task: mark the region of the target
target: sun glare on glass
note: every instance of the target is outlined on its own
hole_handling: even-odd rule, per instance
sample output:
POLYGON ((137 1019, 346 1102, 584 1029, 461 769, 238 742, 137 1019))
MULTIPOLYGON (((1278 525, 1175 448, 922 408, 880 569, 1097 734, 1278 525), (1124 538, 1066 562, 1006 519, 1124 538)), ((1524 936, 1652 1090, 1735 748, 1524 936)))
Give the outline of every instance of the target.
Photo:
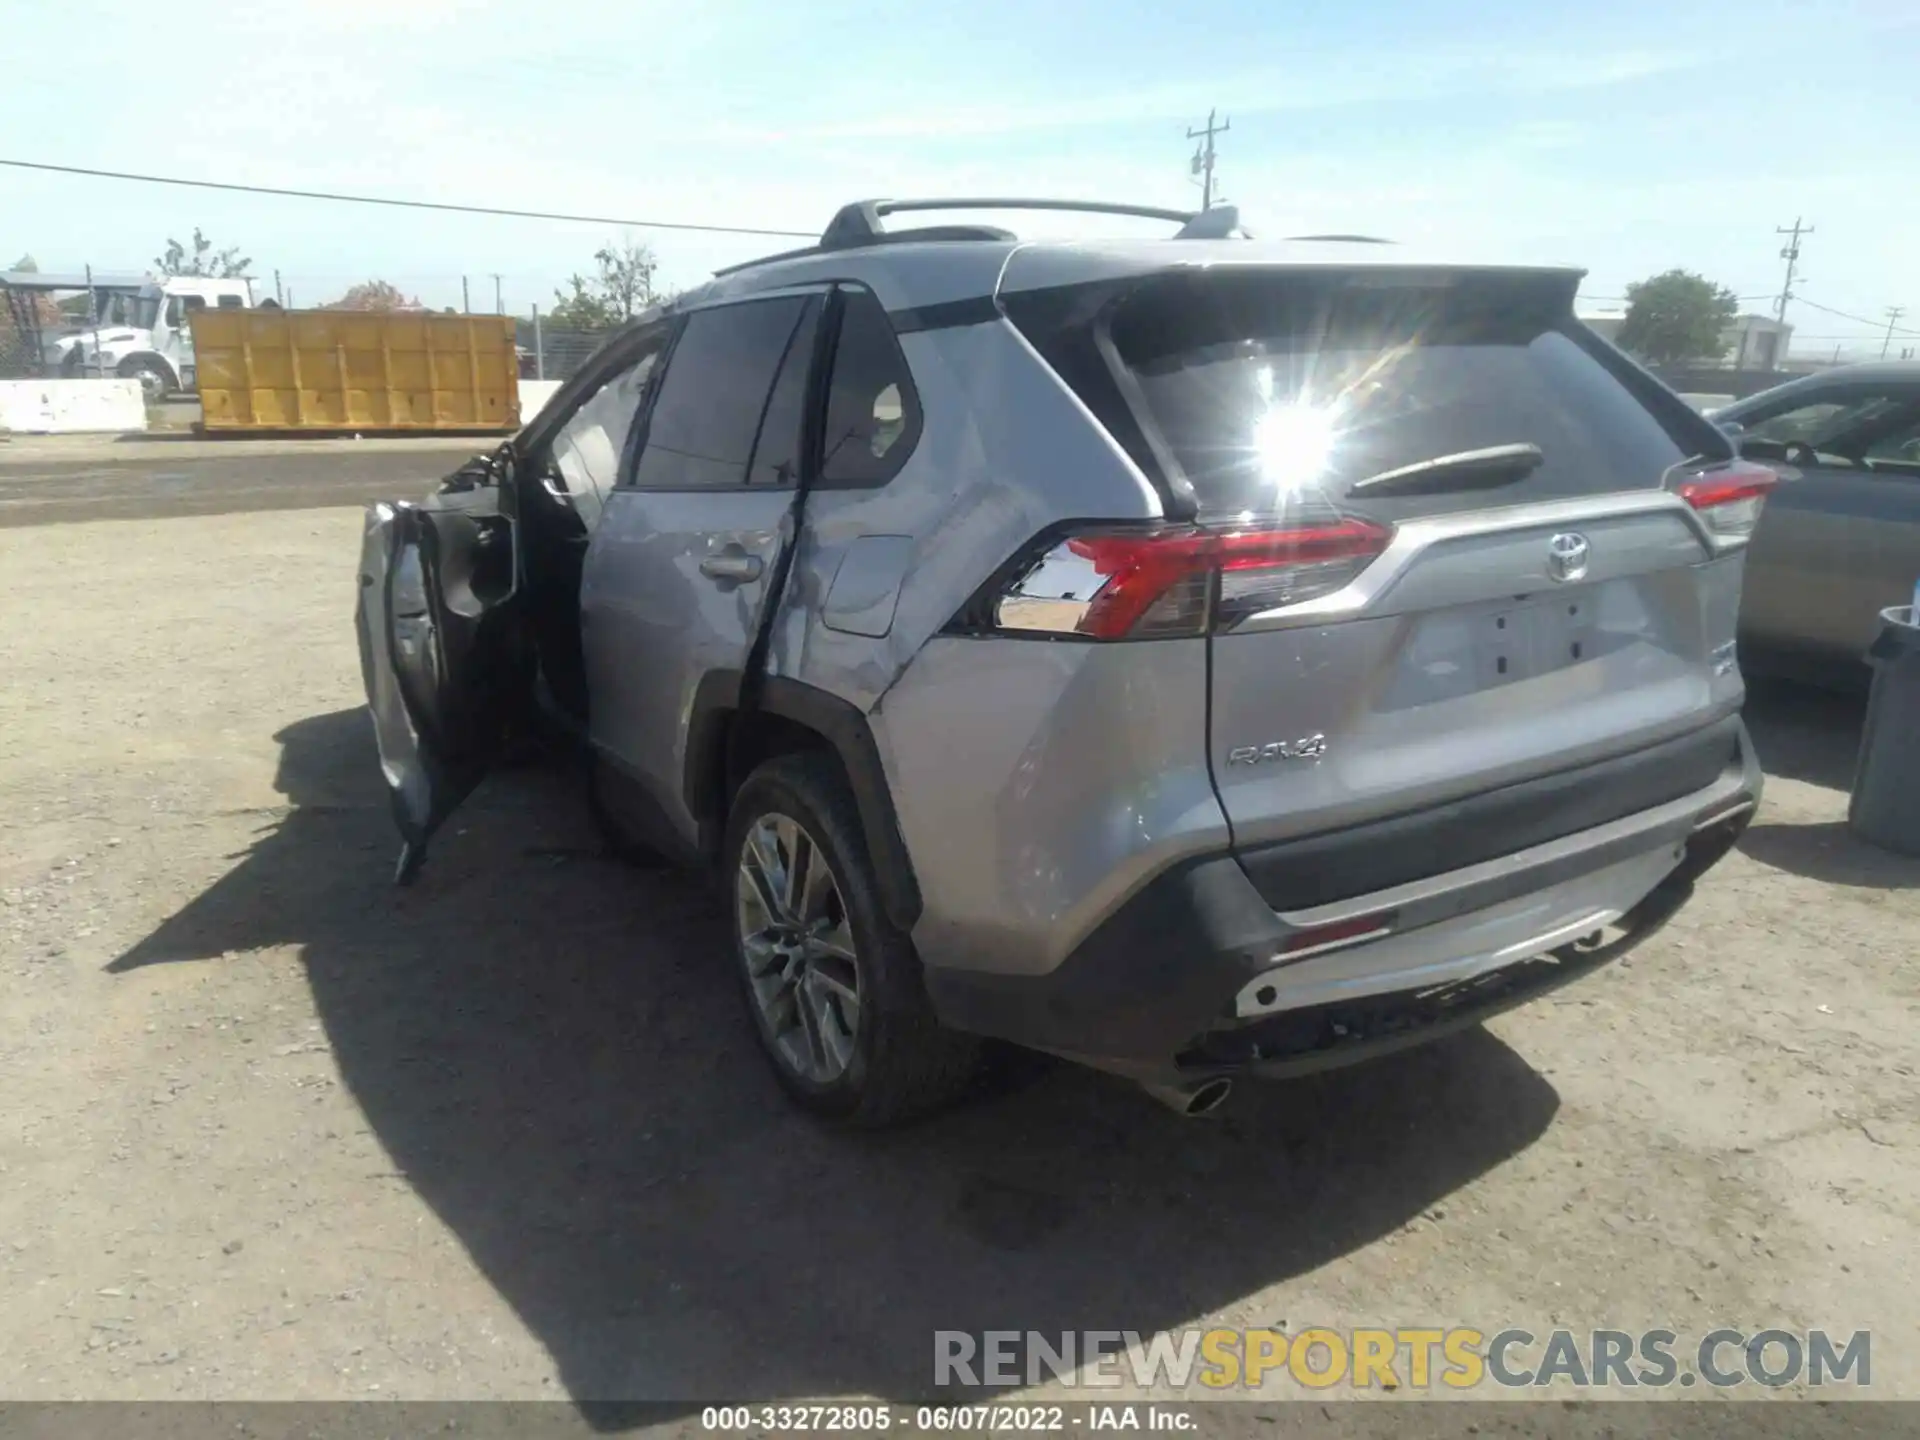
POLYGON ((1254 424, 1253 443, 1263 477, 1283 494, 1297 491, 1318 481, 1331 461, 1338 437, 1337 406, 1321 406, 1299 401, 1269 407, 1254 424))

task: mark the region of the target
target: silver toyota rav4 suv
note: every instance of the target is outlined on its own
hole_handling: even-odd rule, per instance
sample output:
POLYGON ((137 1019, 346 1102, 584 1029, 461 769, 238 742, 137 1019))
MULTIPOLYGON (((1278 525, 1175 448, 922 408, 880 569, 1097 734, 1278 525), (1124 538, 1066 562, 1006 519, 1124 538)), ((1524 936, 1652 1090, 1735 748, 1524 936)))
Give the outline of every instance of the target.
POLYGON ((1171 238, 1040 244, 974 224, 888 229, 883 216, 946 208, 1044 209, 1046 202, 965 200, 849 205, 813 247, 737 268, 618 332, 514 440, 460 468, 425 502, 372 507, 361 561, 358 622, 367 687, 410 877, 430 836, 508 745, 558 726, 584 743, 596 812, 629 852, 705 866, 721 878, 745 1007, 781 1082, 806 1107, 864 1124, 905 1117, 964 1087, 987 1040, 1011 1041, 1129 1077, 1188 1114, 1219 1104, 1235 1075, 1286 1075, 1361 1059, 1469 1025, 1601 966, 1669 918, 1745 827, 1761 792, 1734 649, 1743 553, 1773 475, 1740 462, 1718 430, 1573 318, 1577 270, 1436 264, 1354 236, 1258 243, 1228 213, 1083 206, 1178 224, 1171 238))

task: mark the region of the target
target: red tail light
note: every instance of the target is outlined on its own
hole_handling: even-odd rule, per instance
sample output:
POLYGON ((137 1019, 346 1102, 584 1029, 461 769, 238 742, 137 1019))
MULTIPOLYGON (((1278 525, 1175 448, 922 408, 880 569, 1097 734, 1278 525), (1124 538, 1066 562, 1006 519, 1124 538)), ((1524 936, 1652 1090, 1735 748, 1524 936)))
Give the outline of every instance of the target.
POLYGON ((1296 604, 1342 589, 1387 547, 1392 529, 1363 520, 1343 519, 1324 524, 1226 531, 1186 527, 1164 530, 1099 529, 1075 534, 1048 549, 994 600, 991 626, 997 629, 1113 640, 1204 633, 1255 611, 1296 604))
POLYGON ((1691 476, 1677 484, 1676 491, 1697 513, 1723 549, 1745 543, 1751 536, 1759 520, 1766 496, 1779 484, 1779 476, 1769 468, 1745 462, 1738 462, 1722 468, 1691 476))

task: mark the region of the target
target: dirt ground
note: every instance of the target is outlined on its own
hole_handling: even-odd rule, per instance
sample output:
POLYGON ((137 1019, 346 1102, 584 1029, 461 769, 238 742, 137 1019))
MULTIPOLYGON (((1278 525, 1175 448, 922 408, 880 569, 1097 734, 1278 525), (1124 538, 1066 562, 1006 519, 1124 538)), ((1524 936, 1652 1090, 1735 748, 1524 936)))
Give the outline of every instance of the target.
POLYGON ((1759 823, 1678 920, 1627 962, 1479 1032, 1358 1070, 1240 1091, 1218 1119, 1183 1122, 1120 1082, 1046 1066, 921 1127, 875 1138, 827 1132, 790 1111, 754 1051, 720 953, 717 911, 697 884, 627 870, 601 854, 572 778, 534 767, 495 777, 454 820, 412 891, 388 884, 395 846, 364 715, 350 620, 358 512, 334 508, 0 527, 0 1396, 11 1398, 653 1398, 750 1400, 923 1393, 936 1329, 1167 1329, 1194 1324, 1559 1326, 1873 1330, 1873 1393, 1920 1398, 1920 1128, 1914 1103, 1920 867, 1852 841, 1842 823, 1859 705, 1790 690, 1760 692, 1751 717, 1773 779, 1759 823))

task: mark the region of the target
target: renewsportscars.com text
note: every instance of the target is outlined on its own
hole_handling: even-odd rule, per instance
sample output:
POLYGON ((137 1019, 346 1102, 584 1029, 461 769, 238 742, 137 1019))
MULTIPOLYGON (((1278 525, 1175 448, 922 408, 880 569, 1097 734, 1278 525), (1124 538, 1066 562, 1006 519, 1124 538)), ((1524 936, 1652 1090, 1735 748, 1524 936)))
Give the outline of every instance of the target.
POLYGON ((940 1387, 1033 1386, 1049 1382, 1076 1388, 1196 1389, 1202 1393, 1289 1383, 1317 1391, 1337 1387, 1394 1390, 1550 1387, 1627 1389, 1705 1386, 1721 1390, 1750 1384, 1774 1389, 1790 1385, 1868 1387, 1871 1383, 1871 1332, 1716 1329, 1689 1341, 1670 1329, 1535 1332, 1514 1326, 1489 1332, 1467 1327, 1311 1328, 1292 1334, 1272 1329, 1197 1329, 1142 1336, 1135 1332, 936 1331, 933 1381, 940 1387))

